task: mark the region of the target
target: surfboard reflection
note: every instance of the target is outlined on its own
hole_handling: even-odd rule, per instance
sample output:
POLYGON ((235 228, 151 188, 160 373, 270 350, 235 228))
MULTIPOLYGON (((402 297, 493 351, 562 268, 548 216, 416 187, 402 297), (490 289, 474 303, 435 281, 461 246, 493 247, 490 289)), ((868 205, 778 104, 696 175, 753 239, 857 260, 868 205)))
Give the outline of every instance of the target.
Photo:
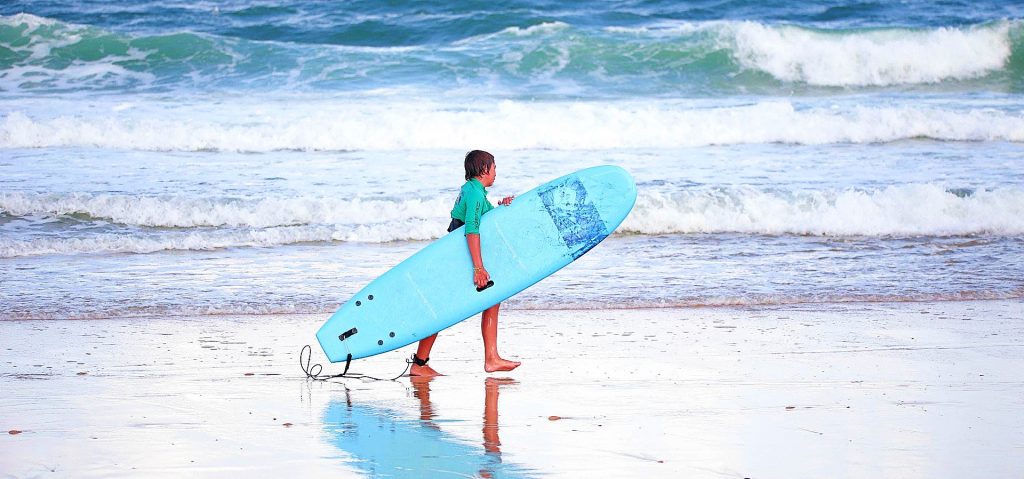
POLYGON ((434 413, 433 405, 430 400, 430 378, 410 378, 415 398, 420 402, 420 420, 401 419, 393 410, 353 402, 347 390, 344 398, 330 402, 324 414, 324 427, 334 445, 354 458, 354 466, 372 477, 410 478, 441 477, 525 478, 535 476, 527 468, 502 461, 498 419, 498 400, 501 386, 515 383, 513 379, 487 378, 484 384, 485 394, 482 434, 482 445, 469 443, 443 430, 434 413))

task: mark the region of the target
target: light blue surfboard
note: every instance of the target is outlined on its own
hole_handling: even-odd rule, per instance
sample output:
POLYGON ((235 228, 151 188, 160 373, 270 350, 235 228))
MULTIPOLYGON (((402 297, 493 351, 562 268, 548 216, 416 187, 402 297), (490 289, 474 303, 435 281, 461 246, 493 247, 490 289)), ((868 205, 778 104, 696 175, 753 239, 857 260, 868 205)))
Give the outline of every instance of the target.
POLYGON ((473 282, 473 265, 462 227, 433 242, 373 281, 340 307, 317 332, 317 338, 329 361, 336 362, 373 356, 416 342, 472 316, 516 294, 579 258, 613 232, 631 211, 636 199, 635 183, 627 171, 617 166, 598 166, 563 176, 517 196, 511 205, 497 207, 483 216, 480 225, 481 247, 484 265, 495 284, 479 293, 473 282))

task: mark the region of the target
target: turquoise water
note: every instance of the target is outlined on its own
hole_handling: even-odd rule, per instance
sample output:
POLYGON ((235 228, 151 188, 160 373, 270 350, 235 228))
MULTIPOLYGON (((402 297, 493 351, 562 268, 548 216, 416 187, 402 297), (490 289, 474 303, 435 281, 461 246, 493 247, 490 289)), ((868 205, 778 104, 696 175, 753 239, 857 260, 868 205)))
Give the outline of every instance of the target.
POLYGON ((978 90, 1020 93, 1024 71, 1024 27, 1019 6, 965 4, 936 15, 924 2, 893 6, 870 4, 767 8, 726 2, 687 7, 651 4, 585 5, 567 10, 557 4, 520 4, 492 10, 482 5, 454 9, 446 5, 395 7, 353 4, 193 5, 138 4, 122 7, 103 2, 70 5, 34 2, 0 7, 0 68, 6 71, 0 85, 6 93, 77 92, 273 91, 362 92, 385 89, 436 94, 457 88, 466 93, 517 98, 608 98, 746 95, 834 94, 851 88, 934 92, 978 90))
POLYGON ((353 2, 32 2, 0 4, 0 318, 72 318, 223 313, 331 312, 350 294, 442 233, 461 178, 461 154, 476 147, 495 152, 501 167, 493 195, 516 194, 571 171, 607 162, 628 168, 638 180, 638 204, 619 232, 579 261, 508 302, 512 308, 612 308, 889 300, 917 301, 1024 297, 1024 7, 1000 2, 692 2, 388 4, 353 2))

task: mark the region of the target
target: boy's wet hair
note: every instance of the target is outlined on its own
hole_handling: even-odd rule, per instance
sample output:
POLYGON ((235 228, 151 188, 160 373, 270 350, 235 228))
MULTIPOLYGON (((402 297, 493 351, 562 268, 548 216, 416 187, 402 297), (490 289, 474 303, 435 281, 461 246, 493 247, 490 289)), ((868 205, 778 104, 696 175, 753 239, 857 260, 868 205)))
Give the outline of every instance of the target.
POLYGON ((494 156, 486 151, 478 150, 472 150, 466 154, 464 163, 465 171, 465 178, 467 181, 475 177, 480 176, 488 172, 494 163, 494 156))

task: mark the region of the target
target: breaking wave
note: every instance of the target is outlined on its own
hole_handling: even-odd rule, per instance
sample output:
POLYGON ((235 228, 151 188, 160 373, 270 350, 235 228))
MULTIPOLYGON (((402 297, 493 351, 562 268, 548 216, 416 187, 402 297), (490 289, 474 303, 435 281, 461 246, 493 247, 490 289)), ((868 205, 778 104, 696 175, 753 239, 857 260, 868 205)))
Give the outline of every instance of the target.
MULTIPOLYGON (((405 200, 371 199, 342 200, 325 197, 272 198, 246 201, 100 194, 65 194, 1 193, 0 214, 36 223, 59 221, 100 224, 98 232, 82 233, 70 226, 61 234, 0 236, 0 257, 113 252, 146 253, 167 250, 204 250, 235 247, 267 247, 300 243, 341 241, 371 243, 430 240, 442 236, 452 198, 409 199, 405 200), (116 223, 121 229, 104 231, 103 223, 116 223)), ((649 235, 707 233, 848 236, 901 236, 1024 235, 1024 190, 1016 188, 985 190, 951 189, 932 184, 910 184, 870 190, 858 189, 792 191, 740 186, 684 189, 672 192, 641 191, 634 210, 619 229, 619 233, 649 235)))
POLYGON ((85 107, 58 102, 0 113, 0 148, 94 147, 125 150, 262 152, 286 150, 334 151, 430 149, 459 149, 466 144, 486 144, 495 149, 544 149, 567 150, 688 147, 714 145, 780 143, 801 144, 874 143, 923 138, 945 141, 1024 141, 1024 115, 988 104, 948 104, 837 105, 809 106, 781 100, 768 100, 749 104, 709 106, 679 102, 535 103, 504 101, 485 107, 454 109, 446 105, 337 102, 309 99, 284 104, 252 105, 243 102, 216 106, 153 105, 137 108, 119 105, 75 111, 85 107))

